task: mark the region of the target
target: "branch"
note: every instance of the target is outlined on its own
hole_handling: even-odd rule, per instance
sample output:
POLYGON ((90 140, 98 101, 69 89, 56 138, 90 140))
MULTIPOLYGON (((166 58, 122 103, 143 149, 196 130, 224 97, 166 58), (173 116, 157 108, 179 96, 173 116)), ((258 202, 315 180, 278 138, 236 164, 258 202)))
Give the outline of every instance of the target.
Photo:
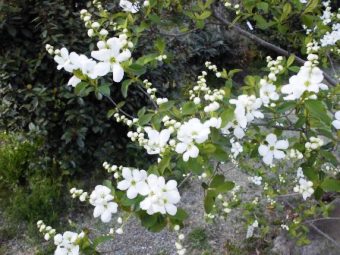
POLYGON ((327 234, 322 231, 312 223, 309 223, 310 226, 317 232, 328 240, 332 242, 336 247, 340 248, 340 244, 327 234))
MULTIPOLYGON (((254 41, 258 44, 268 49, 276 52, 281 55, 286 56, 290 56, 290 54, 288 51, 281 48, 273 44, 266 41, 259 37, 254 34, 248 32, 240 27, 236 25, 234 25, 229 21, 220 16, 217 12, 215 6, 212 7, 213 16, 223 24, 234 30, 238 33, 254 41)), ((333 79, 330 75, 323 71, 324 76, 330 85, 335 86, 337 85, 337 81, 333 79)), ((303 59, 295 55, 295 59, 299 64, 303 65, 306 61, 303 59)))
MULTIPOLYGON (((126 112, 120 108, 118 108, 118 111, 125 115, 127 117, 131 119, 134 119, 134 117, 126 112)), ((109 96, 104 96, 116 107, 117 107, 117 103, 109 96)))

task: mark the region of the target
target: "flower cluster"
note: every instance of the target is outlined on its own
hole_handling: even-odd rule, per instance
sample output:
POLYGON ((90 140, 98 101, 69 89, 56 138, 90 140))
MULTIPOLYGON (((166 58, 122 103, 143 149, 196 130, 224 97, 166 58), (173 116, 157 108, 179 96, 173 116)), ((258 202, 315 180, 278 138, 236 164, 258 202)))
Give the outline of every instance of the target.
POLYGON ((178 234, 177 239, 178 239, 175 243, 175 245, 177 252, 178 255, 182 255, 186 254, 186 249, 184 248, 182 243, 185 237, 183 233, 182 235, 179 231, 180 230, 180 226, 175 224, 174 229, 177 233, 178 234))
POLYGON ((80 189, 72 188, 70 191, 72 198, 76 198, 79 197, 79 200, 82 202, 86 201, 88 197, 88 193, 83 191, 84 190, 80 189))
POLYGON ((303 155, 299 150, 295 149, 290 149, 290 150, 287 155, 288 158, 293 159, 299 159, 297 160, 303 159, 303 155))
POLYGON ((95 206, 94 210, 93 215, 95 218, 100 217, 102 222, 107 223, 111 221, 112 214, 117 212, 118 207, 117 203, 113 202, 114 197, 111 193, 111 189, 105 186, 101 185, 96 185, 95 190, 91 193, 89 201, 91 205, 95 206))
POLYGON ((320 39, 320 43, 322 47, 331 46, 336 44, 336 42, 340 40, 340 23, 335 23, 337 24, 333 24, 331 32, 328 32, 323 36, 324 37, 320 39))
POLYGON ((258 222, 256 219, 252 224, 248 226, 246 237, 247 239, 252 237, 254 233, 255 228, 258 228, 258 222))
POLYGON ((295 100, 301 98, 305 92, 309 92, 311 94, 310 98, 316 99, 316 94, 318 94, 320 90, 327 90, 328 86, 322 83, 324 78, 323 73, 317 66, 318 62, 318 55, 311 53, 319 47, 313 43, 309 43, 307 46, 307 50, 309 54, 307 58, 308 59, 300 69, 298 74, 292 76, 289 80, 289 84, 282 86, 281 92, 288 95, 283 99, 288 100, 295 100))
POLYGON ((260 176, 252 176, 254 177, 249 177, 249 180, 256 185, 258 185, 258 186, 262 184, 262 177, 260 176))
POLYGON ((310 151, 312 150, 316 150, 321 147, 322 147, 324 143, 322 139, 317 137, 310 137, 308 142, 305 143, 305 146, 306 150, 310 151))
MULTIPOLYGON (((190 95, 189 99, 193 101, 196 105, 201 104, 202 100, 203 97, 207 104, 204 109, 205 112, 213 112, 219 109, 221 104, 217 101, 222 101, 225 94, 224 90, 220 89, 216 89, 212 90, 207 86, 206 79, 207 73, 206 71, 202 71, 202 75, 198 76, 197 85, 194 86, 192 90, 189 91, 189 95, 190 95)), ((221 73, 217 71, 217 67, 209 62, 205 62, 208 69, 213 71, 215 72, 217 77, 220 77, 221 73)))
POLYGON ((40 232, 44 234, 44 238, 46 241, 50 240, 50 238, 54 236, 56 232, 57 231, 50 226, 46 226, 42 220, 40 220, 37 222, 37 226, 39 230, 39 232, 40 232))
POLYGON ((299 168, 297 172, 297 174, 298 184, 293 188, 294 192, 297 192, 301 194, 304 200, 305 200, 309 197, 311 197, 314 192, 313 185, 314 184, 310 181, 305 179, 304 175, 301 168, 299 168))
POLYGON ((145 196, 144 200, 140 202, 141 209, 146 211, 150 215, 157 213, 175 215, 177 211, 177 207, 175 206, 180 200, 180 195, 177 188, 177 182, 173 180, 165 181, 164 177, 160 176, 157 176, 153 174, 147 175, 146 171, 143 170, 133 169, 125 167, 122 172, 122 176, 124 179, 119 182, 117 186, 119 190, 127 191, 127 196, 129 199, 133 199, 137 197, 137 195, 145 196))
POLYGON ((248 123, 252 122, 256 118, 262 118, 265 116, 259 110, 262 104, 262 100, 259 98, 257 98, 253 95, 250 96, 246 95, 241 95, 236 99, 231 99, 229 102, 234 105, 237 105, 234 111, 235 119, 229 122, 228 122, 226 126, 222 128, 222 133, 226 134, 230 133, 229 129, 233 129, 233 132, 236 138, 240 139, 244 137, 245 133, 245 129, 247 128, 248 123))

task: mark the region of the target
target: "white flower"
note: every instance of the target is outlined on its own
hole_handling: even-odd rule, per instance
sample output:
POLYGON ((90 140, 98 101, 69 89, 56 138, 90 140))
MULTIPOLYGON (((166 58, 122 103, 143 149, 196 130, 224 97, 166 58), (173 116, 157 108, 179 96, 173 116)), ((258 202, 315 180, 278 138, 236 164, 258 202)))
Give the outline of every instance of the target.
POLYGON ((137 197, 138 193, 139 194, 143 196, 147 195, 149 191, 149 188, 146 182, 147 174, 145 170, 132 169, 132 171, 130 168, 124 167, 122 171, 122 175, 124 179, 118 183, 117 188, 121 190, 127 190, 127 196, 129 199, 133 199, 137 197))
POLYGON ((313 183, 312 182, 307 180, 303 178, 301 178, 299 179, 299 183, 298 185, 294 187, 294 192, 296 192, 300 193, 303 197, 304 201, 305 200, 309 197, 311 197, 314 192, 313 185, 313 183))
POLYGON ((332 123, 332 124, 338 131, 340 128, 340 111, 337 111, 335 114, 335 119, 332 123))
POLYGON ((268 145, 261 144, 258 149, 259 154, 263 157, 263 159, 264 163, 268 165, 272 165, 273 161, 274 158, 278 159, 282 159, 285 157, 285 153, 281 150, 283 150, 287 149, 289 145, 287 140, 281 140, 277 141, 277 138, 275 134, 268 134, 266 138, 268 145))
POLYGON ((54 254, 57 255, 78 255, 79 253, 79 245, 75 244, 78 238, 78 234, 73 232, 67 231, 63 234, 64 235, 58 234, 54 237, 54 243, 57 247, 54 254))
POLYGON ((270 103, 270 99, 271 100, 275 101, 279 99, 279 95, 276 92, 276 87, 272 84, 268 83, 264 80, 261 80, 260 95, 260 97, 264 105, 268 105, 270 103))
POLYGON ((249 180, 256 185, 259 185, 257 186, 261 185, 262 181, 262 177, 260 176, 256 176, 252 177, 249 177, 249 180))
POLYGON ((144 145, 144 147, 147 151, 147 153, 151 155, 155 154, 159 154, 161 153, 163 148, 166 146, 171 134, 169 129, 165 129, 160 132, 151 128, 152 127, 147 127, 144 129, 148 135, 148 139, 149 138, 146 145, 144 145))
POLYGON ((253 234, 256 227, 257 229, 258 225, 258 221, 256 220, 252 223, 254 224, 249 225, 247 231, 246 237, 247 239, 253 236, 253 234))
POLYGON ((127 0, 120 0, 120 3, 119 4, 121 8, 123 8, 124 11, 128 12, 135 13, 139 11, 139 6, 135 3, 133 3, 127 0))
POLYGON ((199 150, 197 146, 193 143, 178 143, 176 146, 175 151, 180 154, 183 154, 183 160, 188 162, 189 158, 197 158, 199 154, 199 150))
POLYGON ((210 128, 206 125, 202 124, 199 119, 193 118, 181 125, 177 133, 177 138, 180 142, 176 145, 176 149, 175 149, 177 153, 183 154, 183 160, 188 161, 190 157, 195 158, 199 155, 199 150, 195 144, 195 142, 199 144, 204 142, 207 140, 210 133, 210 128))
POLYGON ((243 152, 243 148, 241 144, 238 142, 233 141, 235 140, 231 140, 231 146, 232 144, 231 152, 233 153, 233 157, 235 158, 240 154, 238 153, 242 153, 243 152))
POLYGON ((124 75, 124 70, 120 63, 126 61, 131 57, 131 53, 129 49, 121 50, 124 45, 122 40, 118 38, 114 37, 107 40, 105 49, 101 47, 103 47, 102 43, 98 45, 99 51, 92 51, 91 54, 92 57, 100 61, 100 64, 97 69, 97 73, 103 74, 107 74, 109 72, 113 72, 113 79, 115 82, 119 82, 123 79, 124 75))
POLYGON ((309 66, 312 62, 307 61, 303 67, 302 67, 297 75, 292 76, 289 80, 289 84, 285 85, 281 88, 281 92, 288 95, 283 99, 288 100, 294 100, 298 99, 302 96, 305 91, 311 92, 318 93, 320 89, 324 90, 328 89, 327 85, 321 83, 324 78, 322 71, 317 67, 309 66))
POLYGON ((95 208, 93 214, 94 218, 101 217, 102 222, 107 223, 111 220, 112 214, 117 212, 117 207, 118 207, 117 203, 111 201, 115 198, 111 195, 111 191, 108 187, 101 185, 97 185, 99 186, 96 186, 94 191, 91 193, 90 198, 90 204, 91 204, 96 207, 95 208))
POLYGON ((229 129, 233 129, 233 134, 234 134, 236 138, 241 139, 245 136, 245 132, 244 129, 245 129, 247 125, 247 121, 244 115, 238 115, 237 118, 232 121, 228 122, 226 126, 221 129, 222 133, 225 134, 230 134, 230 133, 229 129), (236 119, 239 118, 240 122, 236 119), (245 118, 242 118, 243 117, 245 118))
POLYGON ((74 67, 71 62, 68 50, 66 48, 62 48, 60 51, 60 54, 56 55, 55 55, 54 59, 58 64, 57 69, 60 70, 61 70, 63 67, 65 71, 69 72, 73 72, 74 68, 74 67))
POLYGON ((148 176, 147 181, 149 188, 149 194, 140 204, 141 209, 145 210, 150 215, 157 213, 173 215, 177 214, 177 207, 175 206, 180 200, 180 195, 177 188, 177 182, 173 180, 169 180, 166 184, 164 177, 159 177, 153 174, 148 176))
POLYGON ((231 99, 229 102, 236 105, 235 114, 236 118, 239 115, 241 119, 242 114, 246 116, 247 122, 250 122, 254 120, 254 118, 262 118, 265 116, 258 109, 260 108, 262 104, 262 100, 259 98, 257 98, 253 95, 250 96, 246 95, 242 95, 238 96, 238 99, 231 99))
POLYGON ((222 119, 220 118, 213 117, 211 118, 203 124, 206 125, 208 127, 213 127, 218 129, 220 128, 222 123, 222 119))

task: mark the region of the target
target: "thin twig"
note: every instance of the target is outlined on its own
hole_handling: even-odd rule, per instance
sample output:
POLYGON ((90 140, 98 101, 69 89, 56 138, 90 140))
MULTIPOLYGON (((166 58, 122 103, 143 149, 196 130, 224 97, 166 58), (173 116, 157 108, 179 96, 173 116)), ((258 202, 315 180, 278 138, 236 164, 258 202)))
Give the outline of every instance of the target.
MULTIPOLYGON (((131 119, 135 118, 134 117, 126 112, 120 108, 118 108, 118 111, 125 115, 126 116, 131 119)), ((108 96, 104 96, 116 107, 117 107, 117 103, 110 97, 108 96)))
POLYGON ((310 226, 321 235, 333 243, 336 247, 340 248, 340 244, 327 234, 322 231, 312 223, 309 223, 310 226))
POLYGON ((340 217, 326 217, 324 218, 319 218, 305 221, 306 223, 310 223, 319 221, 330 220, 340 220, 340 217))
MULTIPOLYGON (((257 36, 245 30, 238 26, 233 24, 229 21, 228 20, 223 18, 218 14, 215 6, 212 7, 213 16, 223 24, 234 30, 238 33, 254 41, 260 45, 266 48, 276 52, 281 55, 286 56, 290 56, 290 52, 279 47, 273 44, 268 42, 257 36)), ((328 81, 330 85, 335 86, 337 85, 337 81, 333 79, 330 75, 323 71, 324 76, 327 81, 328 81)), ((305 60, 297 56, 295 56, 295 58, 296 62, 302 65, 306 62, 305 60)))
POLYGON ((145 91, 140 85, 137 85, 137 88, 146 96, 147 96, 152 103, 155 109, 158 109, 158 105, 153 101, 155 100, 152 100, 152 99, 148 93, 146 92, 145 91))
POLYGON ((178 186, 179 189, 185 182, 187 182, 192 175, 192 172, 190 172, 181 182, 178 186))

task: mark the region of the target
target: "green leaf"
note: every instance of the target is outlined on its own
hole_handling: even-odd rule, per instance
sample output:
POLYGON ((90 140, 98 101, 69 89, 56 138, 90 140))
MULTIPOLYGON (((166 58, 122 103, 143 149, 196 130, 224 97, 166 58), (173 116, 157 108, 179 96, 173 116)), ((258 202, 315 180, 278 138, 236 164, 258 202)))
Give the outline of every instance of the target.
POLYGON ((132 64, 126 68, 126 71, 131 74, 138 76, 142 75, 146 72, 146 68, 144 66, 137 64, 132 64))
POLYGON ((325 105, 322 101, 316 100, 306 100, 305 103, 306 108, 309 110, 311 117, 317 119, 321 121, 326 125, 330 127, 331 122, 331 118, 328 115, 327 109, 325 105))
POLYGON ((219 193, 221 193, 229 191, 233 189, 235 185, 234 183, 230 181, 227 181, 221 184, 217 187, 216 188, 215 190, 219 193))
POLYGON ((185 115, 191 115, 195 113, 197 109, 195 104, 193 102, 189 101, 190 102, 186 102, 182 107, 182 114, 185 115))
POLYGON ((213 179, 210 184, 210 188, 216 188, 220 185, 224 183, 225 178, 224 175, 216 175, 213 179))
POLYGON ((210 213, 212 211, 215 199, 215 194, 214 192, 208 191, 204 199, 204 208, 206 213, 210 213))
POLYGON ((264 13, 268 13, 268 9, 269 7, 268 3, 264 2, 259 2, 261 3, 257 3, 256 6, 257 8, 264 11, 264 13))
POLYGON ((76 94, 76 95, 80 96, 89 85, 89 84, 85 82, 81 82, 77 84, 74 90, 74 91, 76 94))
POLYGON ((181 208, 178 208, 176 215, 172 216, 169 217, 175 219, 177 220, 182 221, 183 221, 188 218, 188 215, 186 211, 181 208))
POLYGON ((326 191, 333 192, 340 192, 340 180, 333 179, 329 178, 328 178, 324 180, 320 186, 326 191))
POLYGON ((307 167, 303 168, 303 174, 310 180, 314 182, 317 182, 319 178, 318 175, 318 171, 311 167, 307 167))
POLYGON ((102 95, 107 96, 109 97, 110 95, 110 85, 102 85, 98 87, 98 90, 102 95))
POLYGON ((195 15, 198 20, 204 20, 211 16, 212 12, 208 10, 205 10, 204 12, 198 15, 198 14, 195 15))
POLYGON ((151 121, 152 118, 154 114, 150 113, 151 114, 146 114, 140 117, 138 123, 142 126, 143 126, 151 121))
POLYGON ((287 62, 287 67, 291 66, 291 63, 292 65, 295 59, 295 55, 293 54, 291 54, 288 59, 287 62))
POLYGON ((158 165, 158 170, 161 175, 163 175, 166 168, 168 168, 170 165, 171 158, 168 154, 167 156, 163 157, 159 164, 158 165))
POLYGON ((313 0, 309 1, 309 2, 304 12, 302 13, 304 14, 308 13, 313 12, 316 7, 318 6, 319 2, 319 0, 313 0))
POLYGON ((337 166, 338 164, 338 162, 336 158, 331 152, 323 150, 320 150, 319 152, 322 157, 325 158, 325 161, 330 162, 332 164, 334 165, 332 166, 337 166))
POLYGON ((222 127, 226 126, 228 122, 232 121, 234 117, 234 109, 232 108, 227 108, 227 109, 223 111, 220 117, 221 117, 222 121, 221 127, 222 127))
POLYGON ((162 38, 158 38, 155 42, 155 48, 161 53, 159 54, 163 54, 165 49, 166 43, 165 45, 165 40, 162 38))
POLYGON ((292 101, 287 101, 283 103, 277 107, 276 108, 275 110, 280 113, 284 113, 289 110, 293 109, 296 106, 296 102, 292 101))
POLYGON ((281 22, 287 19, 289 16, 292 10, 292 7, 290 3, 286 2, 283 7, 283 9, 280 19, 281 22))
POLYGON ((112 236, 108 235, 104 235, 102 236, 97 237, 93 240, 93 244, 94 248, 95 248, 100 244, 110 240, 112 240, 112 236))
POLYGON ((170 110, 174 105, 176 103, 173 101, 169 101, 165 103, 164 103, 159 106, 159 111, 162 112, 170 110))
POLYGON ((127 79, 129 80, 126 80, 122 83, 121 90, 123 97, 126 98, 127 96, 128 89, 129 87, 133 82, 133 80, 131 79, 127 79))

